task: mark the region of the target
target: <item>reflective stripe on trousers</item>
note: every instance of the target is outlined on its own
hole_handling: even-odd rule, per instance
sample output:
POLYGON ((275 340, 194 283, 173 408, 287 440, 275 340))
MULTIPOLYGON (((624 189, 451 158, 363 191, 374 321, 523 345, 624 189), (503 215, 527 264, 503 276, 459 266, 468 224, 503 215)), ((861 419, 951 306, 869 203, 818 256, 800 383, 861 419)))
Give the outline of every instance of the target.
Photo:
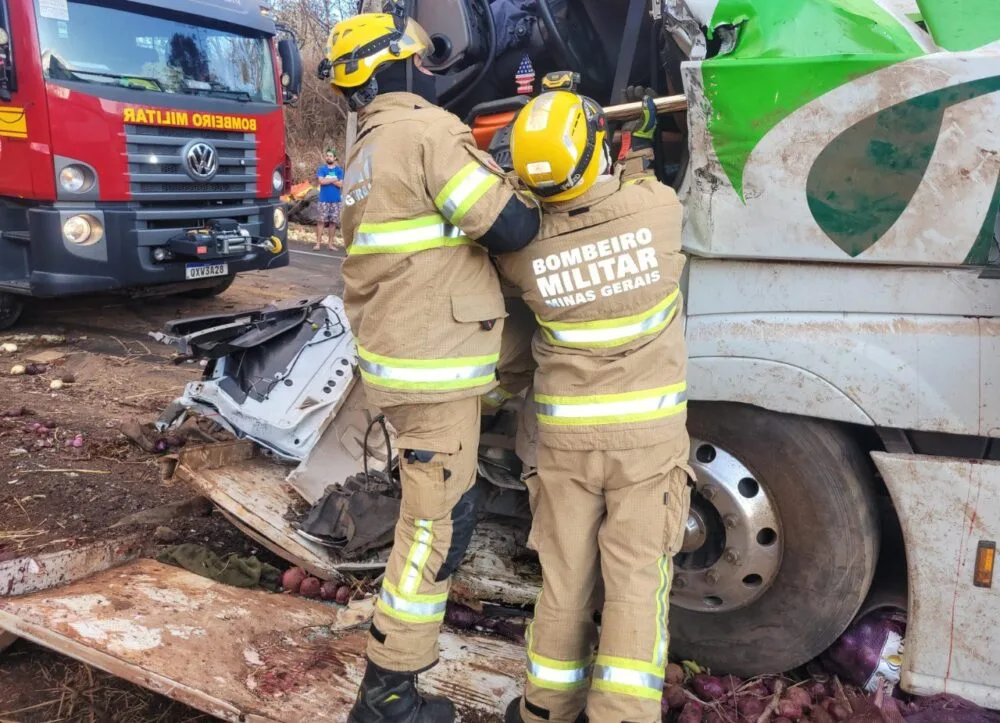
POLYGON ((533 650, 533 637, 532 633, 534 622, 528 628, 528 654, 527 675, 529 681, 540 688, 561 691, 573 690, 578 689, 586 685, 589 675, 591 660, 561 661, 545 657, 538 654, 533 650))
POLYGON ((669 639, 668 620, 670 587, 672 580, 672 558, 664 554, 660 559, 658 563, 660 582, 656 595, 657 606, 656 615, 657 634, 653 658, 653 663, 664 668, 667 663, 667 654, 669 639))
POLYGON ((448 594, 430 595, 404 594, 386 580, 383 580, 382 588, 376 604, 380 610, 391 617, 410 623, 437 623, 444 620, 447 602, 448 594))
POLYGON ((664 667, 643 661, 598 655, 594 667, 592 677, 592 689, 660 701, 662 697, 664 681, 664 667))
POLYGON ((435 204, 446 218, 453 224, 459 224, 468 212, 483 196, 494 185, 501 180, 498 176, 485 168, 476 161, 472 161, 462 168, 445 186, 435 199, 435 204))
POLYGON ((409 220, 380 223, 361 223, 348 250, 348 255, 387 253, 411 253, 428 249, 468 245, 472 243, 463 233, 438 213, 409 220))
POLYGON ((388 388, 433 391, 441 391, 472 388, 491 383, 495 378, 496 369, 500 353, 476 357, 463 357, 436 359, 411 359, 383 356, 367 350, 357 342, 359 365, 363 379, 370 384, 388 388))
POLYGON ((554 345, 575 348, 601 348, 621 345, 642 337, 657 333, 668 326, 676 315, 679 304, 679 290, 676 290, 652 308, 639 314, 614 319, 586 322, 549 322, 536 317, 547 340, 554 345))
POLYGON ((410 548, 398 587, 393 585, 388 579, 384 580, 380 594, 376 604, 385 614, 407 622, 441 622, 444 618, 447 601, 447 593, 435 595, 421 595, 417 593, 420 586, 427 561, 431 553, 433 538, 433 521, 418 519, 415 523, 414 538, 410 548))
POLYGON ((535 394, 537 415, 540 422, 555 425, 573 426, 611 424, 647 421, 676 415, 685 411, 687 402, 686 381, 670 386, 630 393, 572 397, 535 394))

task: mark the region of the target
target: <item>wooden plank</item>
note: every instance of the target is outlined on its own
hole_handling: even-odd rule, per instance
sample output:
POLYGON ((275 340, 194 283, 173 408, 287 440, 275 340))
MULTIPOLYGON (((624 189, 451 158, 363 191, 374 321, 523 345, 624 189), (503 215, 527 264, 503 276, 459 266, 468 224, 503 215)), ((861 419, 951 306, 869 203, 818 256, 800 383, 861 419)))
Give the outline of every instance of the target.
POLYGON ((0 562, 0 598, 25 594, 67 584, 136 558, 141 553, 142 541, 139 535, 131 535, 117 539, 101 541, 55 552, 33 554, 0 562))
POLYGON ((508 605, 534 605, 541 588, 541 570, 536 558, 528 554, 526 549, 519 544, 512 528, 497 521, 481 521, 477 526, 464 561, 456 573, 454 580, 463 586, 465 593, 481 601, 499 602, 508 605))
POLYGON ((229 519, 238 521, 240 529, 253 531, 252 537, 272 551, 324 579, 338 577, 338 570, 352 571, 384 569, 385 552, 366 560, 347 562, 339 560, 326 548, 295 535, 291 523, 286 517, 291 507, 304 508, 304 502, 284 480, 288 468, 262 457, 256 457, 234 464, 217 468, 204 467, 194 471, 181 462, 175 474, 197 488, 223 511, 229 519))
POLYGON ((0 630, 0 656, 8 648, 13 645, 16 641, 20 639, 16 634, 4 630, 0 630))
MULTIPOLYGON (((373 611, 372 600, 359 601, 346 608, 295 597, 224 586, 179 569, 142 559, 73 584, 60 590, 0 600, 0 627, 218 717, 232 721, 345 721, 363 672, 367 633, 359 628, 373 611)), ((444 632, 441 639, 441 664, 421 676, 421 686, 426 692, 446 695, 456 702, 464 718, 499 715, 520 690, 524 661, 524 648, 498 639, 444 632)))

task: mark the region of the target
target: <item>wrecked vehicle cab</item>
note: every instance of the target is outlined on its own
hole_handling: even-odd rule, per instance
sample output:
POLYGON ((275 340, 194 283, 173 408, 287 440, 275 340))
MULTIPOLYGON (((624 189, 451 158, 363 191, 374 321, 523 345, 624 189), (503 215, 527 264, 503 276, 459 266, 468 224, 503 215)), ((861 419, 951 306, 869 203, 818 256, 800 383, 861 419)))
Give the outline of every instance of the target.
POLYGON ((282 303, 256 311, 194 318, 169 323, 162 333, 150 334, 156 340, 179 348, 183 359, 196 358, 207 363, 203 379, 186 387, 185 394, 162 414, 156 425, 162 430, 181 423, 185 414, 196 413, 212 419, 240 439, 250 439, 285 461, 301 461, 307 456, 326 424, 346 398, 352 382, 355 350, 341 299, 331 297, 282 303))

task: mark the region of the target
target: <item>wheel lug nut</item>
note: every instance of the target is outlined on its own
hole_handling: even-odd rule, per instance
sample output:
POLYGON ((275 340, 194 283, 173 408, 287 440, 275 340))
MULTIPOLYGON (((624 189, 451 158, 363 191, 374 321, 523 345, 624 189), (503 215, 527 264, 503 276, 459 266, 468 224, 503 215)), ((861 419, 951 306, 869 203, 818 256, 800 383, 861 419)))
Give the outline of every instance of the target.
POLYGON ((706 582, 711 585, 716 585, 719 580, 719 573, 713 569, 706 572, 705 577, 706 582))
POLYGON ((727 529, 734 529, 738 526, 739 519, 736 514, 731 513, 726 515, 725 515, 723 519, 724 525, 727 529))
POLYGON ((723 556, 726 562, 735 565, 739 563, 741 558, 739 551, 734 548, 730 547, 725 550, 723 556))
POLYGON ((683 589, 687 584, 684 578, 679 576, 675 576, 672 583, 673 587, 679 589, 683 589))
POLYGON ((704 498, 710 501, 716 496, 716 488, 711 485, 707 485, 702 488, 701 493, 704 498))

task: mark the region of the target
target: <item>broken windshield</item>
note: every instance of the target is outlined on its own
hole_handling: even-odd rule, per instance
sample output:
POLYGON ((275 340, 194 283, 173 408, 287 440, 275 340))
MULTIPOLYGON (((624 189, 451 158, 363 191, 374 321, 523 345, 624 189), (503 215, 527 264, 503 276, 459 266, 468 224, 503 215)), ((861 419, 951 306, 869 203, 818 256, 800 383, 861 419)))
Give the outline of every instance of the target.
POLYGON ((270 45, 265 38, 195 25, 185 22, 78 1, 54 0, 36 0, 39 38, 44 72, 47 79, 84 82, 160 92, 211 96, 242 102, 250 101, 275 103, 277 99, 270 45))

